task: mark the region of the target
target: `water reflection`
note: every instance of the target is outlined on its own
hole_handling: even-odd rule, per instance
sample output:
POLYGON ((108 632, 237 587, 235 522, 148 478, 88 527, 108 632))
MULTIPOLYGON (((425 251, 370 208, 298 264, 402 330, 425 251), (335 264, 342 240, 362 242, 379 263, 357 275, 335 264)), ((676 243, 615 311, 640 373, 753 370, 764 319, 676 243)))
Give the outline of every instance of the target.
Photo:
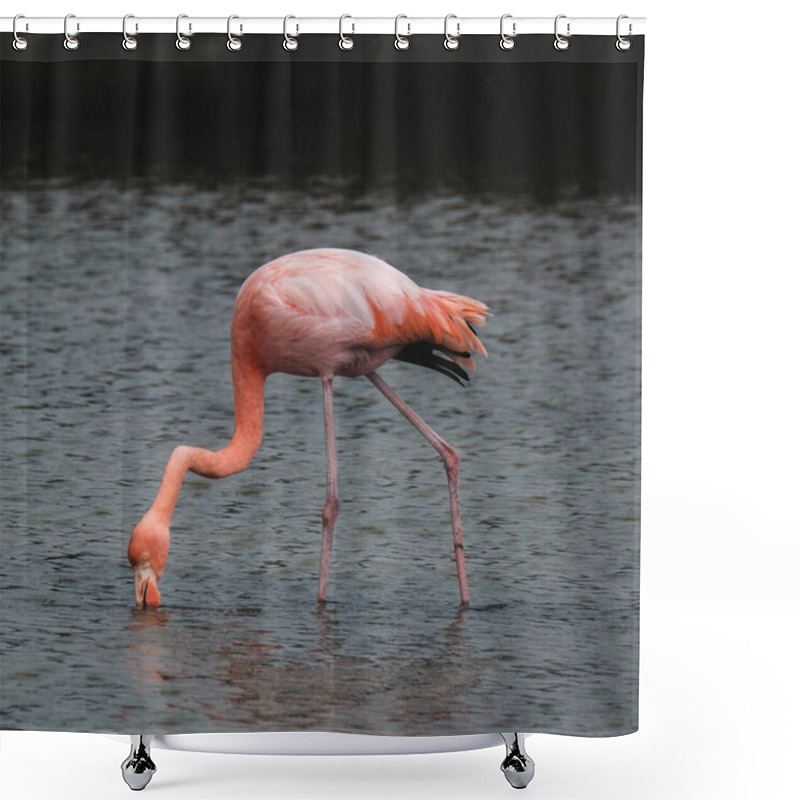
POLYGON ((195 732, 219 730, 350 730, 369 727, 377 714, 389 732, 401 729, 430 730, 431 719, 445 728, 450 720, 465 717, 468 691, 476 686, 486 666, 471 647, 466 623, 469 612, 461 608, 427 626, 424 645, 412 649, 378 647, 368 654, 353 653, 351 637, 390 637, 392 626, 382 622, 365 633, 362 616, 329 604, 310 613, 298 612, 299 623, 312 623, 313 646, 301 649, 283 645, 262 612, 214 613, 204 619, 202 635, 191 633, 196 612, 186 609, 132 609, 125 632, 126 666, 130 691, 143 702, 139 721, 150 730, 174 730, 192 719, 195 732), (203 692, 203 685, 214 686, 216 691, 203 692))
POLYGON ((151 685, 164 682, 164 676, 174 662, 174 652, 170 646, 172 631, 170 624, 170 612, 167 608, 144 610, 133 608, 130 613, 130 621, 126 630, 127 635, 125 640, 127 655, 123 662, 129 669, 129 685, 139 693, 146 693, 151 690, 151 685))

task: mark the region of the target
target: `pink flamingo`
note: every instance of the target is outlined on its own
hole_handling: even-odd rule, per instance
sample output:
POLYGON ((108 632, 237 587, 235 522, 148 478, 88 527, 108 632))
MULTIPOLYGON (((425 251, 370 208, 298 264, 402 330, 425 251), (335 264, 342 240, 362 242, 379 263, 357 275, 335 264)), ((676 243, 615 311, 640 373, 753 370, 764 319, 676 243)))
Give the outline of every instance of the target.
POLYGON ((473 327, 483 325, 488 306, 469 297, 421 288, 401 272, 380 259, 350 250, 318 249, 289 254, 260 267, 242 285, 235 304, 231 328, 231 349, 235 426, 232 442, 217 452, 189 446, 177 446, 168 460, 157 496, 132 533, 127 556, 134 570, 136 607, 159 606, 161 601, 157 584, 166 566, 169 543, 169 525, 186 470, 210 478, 220 478, 245 470, 261 443, 265 377, 274 372, 320 377, 323 390, 326 460, 326 499, 322 516, 323 537, 319 575, 318 602, 325 603, 334 529, 339 507, 333 416, 333 375, 352 377, 365 375, 434 447, 443 460, 447 476, 457 572, 462 606, 469 603, 458 492, 459 452, 430 428, 375 371, 391 357, 434 369, 458 381, 469 378, 462 366, 475 370, 472 353, 487 354, 473 327))

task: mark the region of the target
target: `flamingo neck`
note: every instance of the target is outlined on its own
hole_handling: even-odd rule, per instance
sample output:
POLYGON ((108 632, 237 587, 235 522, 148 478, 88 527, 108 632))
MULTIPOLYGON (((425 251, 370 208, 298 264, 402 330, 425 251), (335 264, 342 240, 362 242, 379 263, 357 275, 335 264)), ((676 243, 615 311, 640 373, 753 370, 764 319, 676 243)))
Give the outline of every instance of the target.
POLYGON ((164 472, 158 494, 150 509, 168 525, 175 507, 185 474, 190 471, 208 478, 221 478, 244 471, 262 442, 264 404, 263 391, 266 376, 262 371, 254 369, 247 371, 233 367, 235 428, 232 440, 226 447, 216 452, 197 447, 177 446, 171 455, 164 472))

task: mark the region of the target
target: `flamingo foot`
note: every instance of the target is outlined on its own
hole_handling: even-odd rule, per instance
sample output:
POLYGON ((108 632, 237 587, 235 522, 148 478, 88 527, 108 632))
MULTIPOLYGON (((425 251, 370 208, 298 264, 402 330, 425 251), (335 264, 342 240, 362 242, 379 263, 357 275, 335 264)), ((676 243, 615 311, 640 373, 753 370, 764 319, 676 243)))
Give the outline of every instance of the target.
POLYGON ((128 757, 121 765, 123 778, 128 786, 135 791, 139 791, 145 788, 149 783, 156 771, 156 766, 150 756, 150 744, 154 735, 131 735, 131 751, 128 757))

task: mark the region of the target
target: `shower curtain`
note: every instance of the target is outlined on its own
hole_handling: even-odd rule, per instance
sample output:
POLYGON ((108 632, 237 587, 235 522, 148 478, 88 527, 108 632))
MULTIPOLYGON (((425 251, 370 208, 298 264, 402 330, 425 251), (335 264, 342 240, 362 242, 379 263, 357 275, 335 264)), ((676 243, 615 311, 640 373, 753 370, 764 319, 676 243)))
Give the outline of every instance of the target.
MULTIPOLYGON (((641 176, 643 36, 621 51, 612 36, 574 36, 563 50, 546 35, 521 36, 506 50, 495 35, 460 36, 457 49, 443 48, 443 36, 413 35, 403 50, 390 35, 356 35, 344 50, 337 35, 299 35, 244 35, 237 50, 224 34, 197 34, 180 50, 174 34, 142 34, 135 49, 122 48, 119 33, 82 34, 74 50, 60 36, 28 34, 24 51, 2 34, 2 447, 1 726, 7 729, 162 733, 314 731, 433 736, 513 730, 605 737, 637 729, 640 427, 641 176), (170 522, 169 560, 156 582, 137 589, 128 550, 132 532, 151 508, 176 446, 225 449, 234 431, 231 324, 240 287, 259 266, 297 252, 302 273, 280 300, 308 329, 314 316, 372 315, 371 341, 393 350, 376 374, 460 456, 459 494, 463 550, 452 537, 451 489, 439 454, 365 374, 337 374, 331 383, 339 503, 324 602, 318 600, 323 509, 332 509, 323 394, 319 378, 274 371, 264 388, 263 439, 246 468, 221 480, 187 471, 170 522), (412 286, 471 299, 426 328, 412 286), (465 603, 457 563, 462 554, 470 599, 465 603), (457 322, 463 337, 446 339, 457 322)), ((302 360, 309 348, 286 333, 252 345, 302 360)), ((342 346, 375 352, 354 334, 350 316, 342 346)))

